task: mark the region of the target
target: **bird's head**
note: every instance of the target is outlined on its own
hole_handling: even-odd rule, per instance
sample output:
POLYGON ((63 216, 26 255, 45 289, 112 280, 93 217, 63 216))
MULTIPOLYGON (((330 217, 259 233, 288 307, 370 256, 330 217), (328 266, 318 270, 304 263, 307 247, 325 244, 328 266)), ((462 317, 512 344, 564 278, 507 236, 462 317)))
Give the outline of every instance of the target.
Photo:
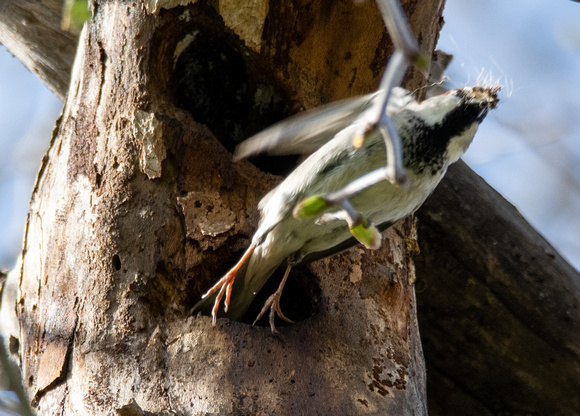
POLYGON ((404 148, 405 168, 421 172, 427 169, 434 173, 438 172, 458 160, 470 145, 478 126, 490 110, 496 107, 499 100, 497 94, 500 87, 492 87, 488 88, 476 86, 477 87, 453 89, 445 94, 433 97, 421 102, 415 102, 404 107, 399 114, 394 118, 402 138, 404 148))

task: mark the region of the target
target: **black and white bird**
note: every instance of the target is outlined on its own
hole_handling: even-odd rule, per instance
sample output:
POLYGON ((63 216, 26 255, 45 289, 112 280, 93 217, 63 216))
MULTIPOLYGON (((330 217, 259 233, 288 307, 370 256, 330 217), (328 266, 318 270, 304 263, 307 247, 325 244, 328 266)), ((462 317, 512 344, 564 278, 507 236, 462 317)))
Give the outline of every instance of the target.
MULTIPOLYGON (((299 115, 277 124, 242 143, 237 153, 238 157, 246 157, 259 153, 281 154, 314 152, 289 175, 281 184, 269 192, 259 203, 261 219, 250 245, 238 263, 205 294, 194 310, 211 310, 214 325, 219 315, 235 320, 241 319, 261 288, 279 266, 287 262, 286 273, 277 291, 269 298, 257 320, 270 308, 270 325, 274 332, 274 313, 290 322, 280 310, 279 302, 283 287, 292 265, 324 257, 356 243, 339 207, 317 216, 298 219, 292 214, 295 206, 309 196, 337 191, 354 180, 384 165, 386 156, 384 139, 379 132, 370 132, 362 149, 353 147, 353 137, 365 121, 361 114, 372 105, 375 94, 334 103, 311 112, 299 115), (220 312, 220 304, 225 295, 224 312, 220 312)), ((440 182, 450 165, 459 159, 471 143, 479 125, 491 109, 496 108, 498 88, 473 87, 456 89, 420 102, 407 90, 395 87, 387 107, 387 114, 393 122, 402 140, 404 166, 410 182, 407 190, 384 181, 360 192, 350 198, 350 205, 382 230, 417 210, 440 182)))

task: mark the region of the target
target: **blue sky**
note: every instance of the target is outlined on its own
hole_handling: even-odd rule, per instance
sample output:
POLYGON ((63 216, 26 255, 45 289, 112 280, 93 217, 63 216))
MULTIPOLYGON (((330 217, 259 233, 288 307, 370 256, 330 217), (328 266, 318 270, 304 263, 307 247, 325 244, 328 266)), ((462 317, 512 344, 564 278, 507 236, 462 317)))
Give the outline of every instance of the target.
POLYGON ((0 268, 8 268, 12 266, 21 249, 25 222, 31 193, 42 156, 48 145, 53 127, 62 107, 62 103, 32 74, 15 58, 10 55, 3 46, 0 46, 0 227, 0 268))
POLYGON ((473 85, 477 80, 496 82, 503 86, 500 106, 486 119, 464 159, 472 168, 516 206, 536 228, 546 236, 550 242, 576 266, 580 268, 580 122, 578 114, 580 107, 580 4, 567 0, 448 0, 444 16, 446 23, 440 37, 439 48, 454 54, 455 58, 448 70, 449 84, 453 86, 473 85))
MULTIPOLYGON (((439 48, 455 56, 448 72, 447 84, 453 88, 481 83, 502 85, 501 104, 485 121, 464 159, 478 173, 520 209, 527 219, 551 241, 576 267, 580 268, 580 93, 580 4, 567 0, 448 0, 444 16, 446 23, 440 37, 439 48)), ((2 47, 0 47, 0 226, 0 268, 11 267, 20 251, 29 199, 41 158, 49 142, 52 128, 62 105, 42 84, 2 47)))

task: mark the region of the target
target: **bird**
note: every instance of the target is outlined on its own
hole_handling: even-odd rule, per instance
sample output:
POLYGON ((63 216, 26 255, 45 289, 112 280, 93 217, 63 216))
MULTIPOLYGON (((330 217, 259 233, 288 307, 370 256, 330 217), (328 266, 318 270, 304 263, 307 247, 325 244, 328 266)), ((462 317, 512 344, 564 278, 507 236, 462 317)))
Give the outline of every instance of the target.
MULTIPOLYGON (((297 219, 295 207, 308 197, 337 191, 362 175, 384 166, 386 157, 385 143, 379 131, 371 131, 360 150, 353 145, 353 137, 360 129, 360 123, 366 123, 364 116, 365 110, 372 107, 376 93, 332 103, 280 122, 243 142, 234 154, 237 159, 246 158, 259 153, 280 154, 313 152, 281 183, 264 196, 259 203, 260 221, 249 246, 238 262, 216 283, 203 296, 192 311, 211 312, 213 326, 219 316, 240 320, 262 287, 279 266, 286 264, 286 271, 278 289, 266 302, 254 324, 270 309, 270 326, 273 333, 277 333, 274 323, 275 314, 289 322, 293 322, 281 311, 280 302, 283 288, 293 266, 322 258, 343 250, 357 243, 339 207, 335 207, 320 215, 297 219), (219 308, 223 299, 223 313, 219 308)), ((497 107, 499 87, 476 86, 455 89, 419 102, 410 91, 399 87, 394 88, 386 110, 401 138, 403 153, 403 165, 410 181, 407 188, 384 181, 358 192, 349 199, 350 204, 381 231, 416 211, 433 191, 444 176, 449 166, 460 158, 470 145, 478 127, 490 110, 497 107)))

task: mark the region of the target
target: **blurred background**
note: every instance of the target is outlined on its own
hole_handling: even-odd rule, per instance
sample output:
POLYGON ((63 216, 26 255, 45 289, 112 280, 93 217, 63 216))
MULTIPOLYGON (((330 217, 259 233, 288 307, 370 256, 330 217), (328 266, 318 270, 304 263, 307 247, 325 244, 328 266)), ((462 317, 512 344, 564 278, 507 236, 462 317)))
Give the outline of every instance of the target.
MULTIPOLYGON (((576 268, 580 269, 580 115, 580 4, 567 0, 448 0, 444 15, 445 21, 438 48, 455 56, 447 72, 446 84, 450 87, 472 86, 477 83, 502 86, 500 106, 486 118, 464 160, 491 185, 515 205, 524 215, 576 268)), ((21 249, 28 204, 42 156, 49 143, 52 129, 63 104, 0 45, 0 268, 7 269, 13 266, 21 249)))

